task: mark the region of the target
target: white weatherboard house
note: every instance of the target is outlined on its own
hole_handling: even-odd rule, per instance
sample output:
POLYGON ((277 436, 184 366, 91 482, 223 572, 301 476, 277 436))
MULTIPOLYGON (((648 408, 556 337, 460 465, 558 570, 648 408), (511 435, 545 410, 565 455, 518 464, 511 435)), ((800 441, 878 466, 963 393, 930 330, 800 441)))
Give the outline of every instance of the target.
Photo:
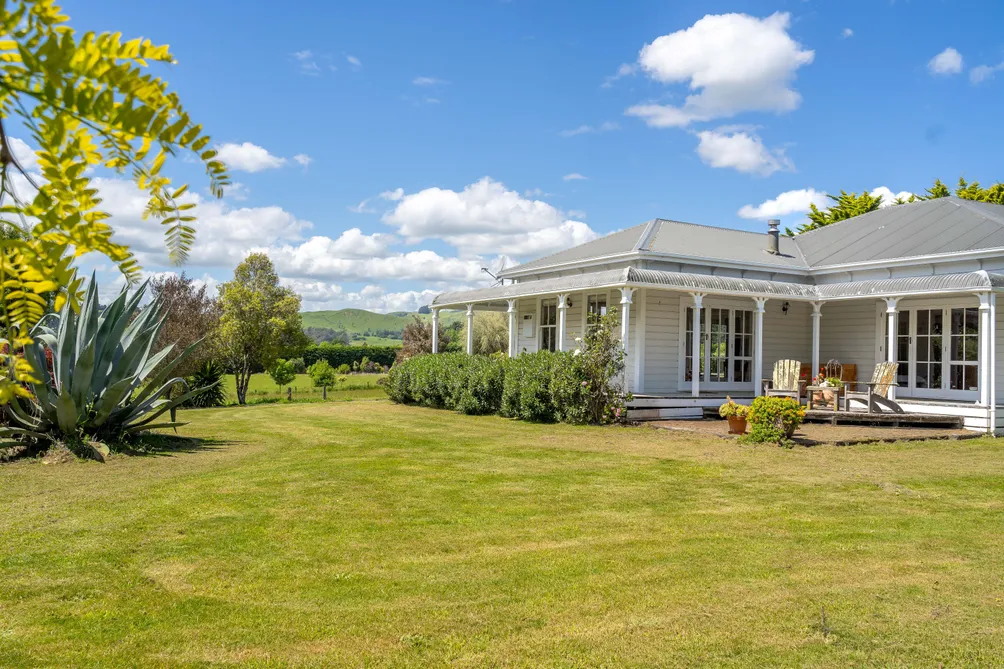
POLYGON ((587 314, 616 306, 621 312, 621 336, 627 355, 627 387, 635 393, 636 415, 683 416, 717 404, 726 396, 753 398, 778 359, 796 359, 816 370, 830 358, 856 367, 856 380, 868 382, 877 361, 899 362, 895 399, 906 412, 962 416, 969 429, 1004 432, 997 387, 1002 371, 996 356, 1001 343, 995 297, 1004 287, 1004 207, 948 197, 885 208, 794 237, 780 236, 773 221, 764 234, 657 219, 504 271, 505 285, 440 295, 432 302, 435 328, 440 309, 465 309, 470 320, 475 310, 508 311, 511 355, 543 349, 571 350, 586 327, 587 314), (695 365, 693 341, 700 342, 695 365))

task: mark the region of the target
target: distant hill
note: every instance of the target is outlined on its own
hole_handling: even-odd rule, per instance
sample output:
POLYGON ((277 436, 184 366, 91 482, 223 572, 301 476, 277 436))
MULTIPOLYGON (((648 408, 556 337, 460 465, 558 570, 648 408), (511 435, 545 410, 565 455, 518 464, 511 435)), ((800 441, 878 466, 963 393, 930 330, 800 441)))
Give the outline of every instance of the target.
MULTIPOLYGON (((344 309, 331 311, 310 311, 301 313, 303 327, 325 328, 337 331, 342 329, 352 337, 355 343, 361 343, 365 340, 374 343, 392 343, 400 340, 404 327, 416 316, 425 321, 431 320, 431 315, 408 312, 394 312, 383 314, 360 309, 344 309)), ((441 321, 444 325, 454 322, 461 322, 465 316, 460 312, 441 312, 441 321)))

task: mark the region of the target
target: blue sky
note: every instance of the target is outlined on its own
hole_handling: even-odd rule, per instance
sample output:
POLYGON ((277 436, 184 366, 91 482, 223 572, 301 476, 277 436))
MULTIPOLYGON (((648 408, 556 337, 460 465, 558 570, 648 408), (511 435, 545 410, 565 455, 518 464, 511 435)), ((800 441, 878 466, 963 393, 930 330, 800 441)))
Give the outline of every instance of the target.
MULTIPOLYGON (((150 2, 63 0, 77 30, 115 30, 169 44, 179 63, 161 72, 231 160, 236 188, 223 202, 204 202, 196 251, 186 271, 211 283, 226 279, 249 248, 268 250, 285 280, 303 294, 305 309, 360 307, 381 310, 414 309, 441 289, 479 285, 478 267, 533 257, 657 217, 760 231, 770 213, 796 225, 808 203, 840 188, 921 192, 936 176, 951 183, 961 175, 986 182, 1002 179, 1004 69, 1003 6, 997 2, 846 1, 622 2, 597 3, 476 0, 461 2, 173 2, 169 10, 150 2)), ((147 272, 178 271, 165 263, 157 234, 135 216, 138 200, 126 182, 105 176, 100 183, 122 239, 133 243, 147 272)), ((178 180, 205 185, 197 165, 177 161, 170 170, 178 180)))

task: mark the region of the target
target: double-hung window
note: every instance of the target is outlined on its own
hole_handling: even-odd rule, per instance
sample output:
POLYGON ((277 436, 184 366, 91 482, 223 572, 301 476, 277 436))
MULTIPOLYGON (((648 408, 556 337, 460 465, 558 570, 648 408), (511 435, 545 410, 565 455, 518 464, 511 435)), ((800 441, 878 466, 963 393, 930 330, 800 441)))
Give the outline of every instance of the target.
POLYGON ((555 351, 556 349, 557 299, 546 299, 541 301, 540 305, 540 350, 555 351))
POLYGON ((587 308, 586 315, 586 328, 590 328, 599 318, 607 314, 607 294, 594 294, 587 296, 586 304, 587 308))

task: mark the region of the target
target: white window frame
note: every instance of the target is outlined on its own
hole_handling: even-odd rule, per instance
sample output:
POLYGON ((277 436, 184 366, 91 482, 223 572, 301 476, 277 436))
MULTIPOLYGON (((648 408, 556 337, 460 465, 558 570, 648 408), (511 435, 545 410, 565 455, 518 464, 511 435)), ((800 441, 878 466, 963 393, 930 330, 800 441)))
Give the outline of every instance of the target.
POLYGON ((537 351, 547 350, 552 351, 557 351, 557 324, 558 320, 557 315, 557 298, 541 298, 538 301, 537 351), (553 305, 555 311, 554 324, 546 324, 543 314, 545 306, 549 307, 553 305), (544 348, 544 336, 545 330, 550 330, 554 332, 554 348, 544 348))
MULTIPOLYGON (((756 379, 753 378, 752 357, 746 356, 736 356, 735 333, 734 327, 736 311, 756 311, 754 306, 743 301, 726 299, 722 300, 705 298, 701 310, 705 316, 701 325, 701 335, 705 342, 705 373, 700 380, 700 387, 707 390, 738 391, 746 390, 751 391, 755 390, 756 379), (727 310, 729 326, 729 353, 726 360, 729 381, 724 382, 710 381, 710 330, 709 326, 711 309, 727 310), (736 360, 751 360, 751 380, 747 382, 735 382, 734 377, 734 364, 736 360)), ((686 322, 687 310, 694 307, 687 298, 681 298, 679 317, 678 358, 678 387, 681 391, 690 387, 691 381, 686 379, 686 343, 687 335, 686 322)))
MULTIPOLYGON (((953 401, 979 401, 980 393, 978 386, 982 376, 979 372, 982 362, 982 352, 978 345, 975 366, 977 370, 977 390, 954 390, 950 388, 952 362, 950 358, 951 350, 951 313, 954 308, 978 309, 978 300, 962 298, 926 298, 899 302, 897 312, 910 312, 909 345, 909 361, 908 384, 897 386, 896 393, 897 399, 939 399, 953 401), (943 325, 941 348, 942 384, 940 388, 920 388, 916 387, 917 369, 917 310, 941 310, 943 325)), ((887 360, 887 334, 888 318, 883 303, 878 306, 877 348, 876 363, 887 360)), ((982 319, 977 319, 977 328, 982 327, 982 319)))

